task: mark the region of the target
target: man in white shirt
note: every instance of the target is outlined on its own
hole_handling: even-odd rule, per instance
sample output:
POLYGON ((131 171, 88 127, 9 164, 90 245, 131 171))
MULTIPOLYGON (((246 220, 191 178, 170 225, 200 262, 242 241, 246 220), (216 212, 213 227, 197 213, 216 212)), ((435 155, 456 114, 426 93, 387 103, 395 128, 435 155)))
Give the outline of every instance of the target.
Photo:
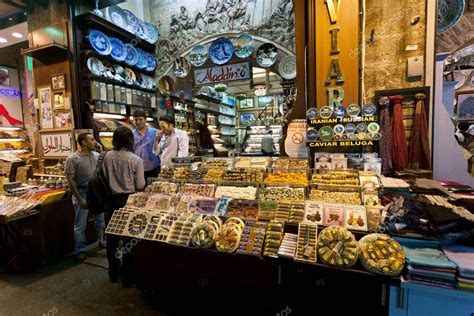
POLYGON ((162 168, 172 165, 172 158, 179 157, 187 157, 189 154, 189 137, 186 132, 175 128, 175 123, 173 118, 169 116, 162 116, 159 120, 160 130, 157 132, 154 145, 154 153, 160 157, 161 165, 162 168))

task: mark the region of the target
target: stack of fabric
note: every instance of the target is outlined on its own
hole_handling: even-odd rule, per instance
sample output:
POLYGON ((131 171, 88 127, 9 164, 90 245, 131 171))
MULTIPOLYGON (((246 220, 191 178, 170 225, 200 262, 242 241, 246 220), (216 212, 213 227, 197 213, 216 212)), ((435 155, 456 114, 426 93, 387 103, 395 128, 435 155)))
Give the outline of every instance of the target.
POLYGON ((470 247, 461 245, 443 245, 442 249, 445 255, 453 262, 457 265, 459 274, 458 273, 457 284, 460 289, 470 290, 474 290, 474 247, 470 247))
POLYGON ((450 261, 439 248, 439 244, 436 242, 411 240, 402 239, 398 241, 403 246, 406 256, 407 267, 408 271, 407 276, 410 282, 447 288, 454 288, 456 285, 456 264, 450 261))

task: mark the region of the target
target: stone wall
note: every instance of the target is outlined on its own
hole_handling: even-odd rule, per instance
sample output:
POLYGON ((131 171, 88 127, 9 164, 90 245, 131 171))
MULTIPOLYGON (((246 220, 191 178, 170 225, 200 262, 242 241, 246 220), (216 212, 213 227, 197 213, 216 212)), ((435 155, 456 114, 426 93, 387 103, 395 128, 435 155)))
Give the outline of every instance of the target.
POLYGON ((366 27, 364 36, 365 46, 365 55, 364 82, 365 90, 363 94, 363 100, 367 102, 373 101, 375 91, 386 89, 397 89, 424 86, 424 77, 410 83, 407 79, 407 58, 418 56, 425 56, 426 24, 426 1, 414 0, 382 1, 378 0, 366 0, 366 27), (419 45, 416 51, 406 51, 406 45, 419 45))

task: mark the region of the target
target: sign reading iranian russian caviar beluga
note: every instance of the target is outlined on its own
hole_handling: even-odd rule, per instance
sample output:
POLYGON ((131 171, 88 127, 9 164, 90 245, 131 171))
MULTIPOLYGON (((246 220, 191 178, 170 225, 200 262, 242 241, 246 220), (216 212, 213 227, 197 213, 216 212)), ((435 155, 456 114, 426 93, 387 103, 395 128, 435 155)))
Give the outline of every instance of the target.
POLYGON ((212 84, 240 80, 247 80, 251 78, 251 72, 250 67, 248 62, 241 63, 231 64, 219 66, 195 70, 194 75, 196 85, 212 84))

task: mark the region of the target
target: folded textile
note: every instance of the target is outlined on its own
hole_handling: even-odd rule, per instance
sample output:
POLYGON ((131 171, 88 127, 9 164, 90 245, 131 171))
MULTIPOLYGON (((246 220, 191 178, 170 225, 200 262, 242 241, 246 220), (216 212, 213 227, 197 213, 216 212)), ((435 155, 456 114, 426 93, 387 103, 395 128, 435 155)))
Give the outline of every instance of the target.
POLYGON ((474 290, 474 285, 468 284, 466 284, 462 282, 458 282, 458 287, 462 289, 474 290))
POLYGON ((457 265, 460 275, 466 275, 470 276, 474 275, 474 247, 470 247, 461 245, 442 245, 441 247, 446 257, 457 265))
POLYGON ((454 288, 456 284, 453 282, 443 281, 441 280, 427 279, 419 277, 408 276, 408 279, 413 282, 422 284, 427 285, 432 285, 449 288, 454 288))
POLYGON ((444 280, 453 281, 453 283, 456 279, 455 273, 446 273, 434 271, 413 269, 413 267, 409 266, 408 267, 409 275, 412 276, 418 276, 426 278, 431 278, 444 280))
POLYGON ((457 265, 447 259, 444 253, 431 243, 424 243, 420 242, 418 243, 402 243, 406 256, 406 261, 411 265, 416 265, 428 267, 439 268, 455 269, 457 265))

